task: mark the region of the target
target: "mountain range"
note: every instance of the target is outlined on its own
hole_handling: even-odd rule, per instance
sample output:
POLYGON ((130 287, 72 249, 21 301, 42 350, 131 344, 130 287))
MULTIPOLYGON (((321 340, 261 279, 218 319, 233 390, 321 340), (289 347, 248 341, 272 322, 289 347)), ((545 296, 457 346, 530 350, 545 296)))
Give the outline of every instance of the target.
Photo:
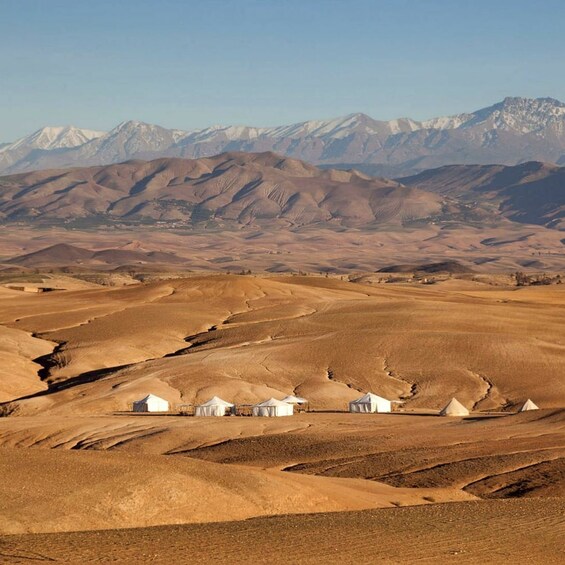
POLYGON ((537 225, 565 231, 565 167, 537 162, 529 162, 514 166, 494 165, 451 165, 395 180, 371 177, 357 170, 323 169, 302 161, 267 152, 259 153, 230 152, 215 156, 196 159, 164 158, 148 161, 134 160, 106 166, 47 170, 0 177, 0 223, 42 226, 59 225, 76 228, 105 225, 158 226, 211 229, 239 229, 243 226, 279 226, 285 230, 314 225, 334 229, 408 228, 415 225, 454 223, 481 226, 512 222, 537 225))
POLYGON ((79 129, 74 127, 47 127, 14 142, 0 145, 0 173, 8 174, 43 169, 111 164, 133 159, 153 159, 161 157, 200 158, 230 151, 260 152, 271 151, 319 165, 346 168, 353 166, 371 175, 404 176, 416 174, 424 170, 451 164, 493 164, 513 165, 528 161, 544 161, 565 165, 565 104, 552 98, 529 99, 513 97, 474 112, 419 121, 408 118, 380 121, 359 113, 326 121, 318 120, 277 127, 217 126, 191 131, 165 128, 137 121, 123 122, 108 132, 79 129))

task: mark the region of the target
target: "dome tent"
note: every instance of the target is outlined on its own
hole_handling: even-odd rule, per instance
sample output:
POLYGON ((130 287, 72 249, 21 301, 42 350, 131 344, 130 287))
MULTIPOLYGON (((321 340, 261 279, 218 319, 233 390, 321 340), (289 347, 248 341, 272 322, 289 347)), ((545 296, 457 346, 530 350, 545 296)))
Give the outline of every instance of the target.
POLYGON ((252 407, 252 416, 274 417, 283 416, 292 416, 294 409, 293 405, 273 398, 271 398, 263 402, 257 404, 252 407))
POLYGON ((227 410, 231 411, 234 406, 234 404, 227 402, 220 398, 215 396, 206 402, 200 405, 196 406, 195 411, 195 416, 219 416, 217 417, 225 416, 227 410))
POLYGON ((469 415, 469 411, 455 398, 451 398, 450 402, 438 413, 442 416, 465 416, 469 415))
POLYGON ((148 394, 147 396, 140 400, 133 402, 133 412, 167 412, 169 409, 169 402, 157 396, 152 394, 148 394))
POLYGON ((527 400, 522 406, 519 410, 519 412, 522 412, 534 410, 539 410, 539 408, 531 399, 527 399, 527 400))
POLYGON ((356 413, 386 413, 391 412, 391 401, 369 392, 361 397, 349 403, 349 411, 356 413))

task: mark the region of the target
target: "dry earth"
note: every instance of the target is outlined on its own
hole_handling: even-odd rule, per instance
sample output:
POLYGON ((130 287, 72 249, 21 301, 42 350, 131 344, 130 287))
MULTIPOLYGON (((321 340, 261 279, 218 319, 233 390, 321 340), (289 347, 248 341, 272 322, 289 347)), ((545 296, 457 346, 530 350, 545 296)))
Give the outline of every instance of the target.
MULTIPOLYGON (((271 226, 239 226, 236 230, 223 226, 218 229, 178 229, 167 227, 141 227, 67 230, 56 226, 49 229, 39 229, 20 225, 0 226, 0 263, 25 253, 31 253, 62 242, 89 249, 102 250, 127 246, 136 241, 148 250, 174 253, 185 260, 185 269, 212 272, 237 272, 245 270, 287 273, 301 271, 309 273, 329 272, 333 273, 372 272, 392 264, 456 260, 482 272, 511 272, 517 270, 532 272, 565 270, 564 232, 534 225, 507 222, 500 226, 455 224, 442 226, 429 224, 398 228, 393 226, 370 229, 325 229, 315 224, 292 231, 271 226)), ((137 265, 132 268, 151 268, 151 264, 137 265)), ((179 266, 169 265, 167 269, 172 270, 179 266)))
POLYGON ((0 538, 0 555, 6 562, 23 564, 54 561, 61 563, 205 563, 214 562, 325 563, 454 563, 461 564, 525 562, 535 564, 562 564, 562 539, 565 534, 563 499, 555 500, 511 500, 500 502, 463 503, 444 505, 322 514, 283 516, 222 523, 76 533, 11 536, 0 538))
POLYGON ((94 287, 35 294, 0 288, 0 330, 6 363, 0 378, 4 417, 0 420, 0 558, 9 563, 58 562, 185 562, 262 560, 310 563, 337 560, 345 562, 505 562, 519 558, 534 563, 559 563, 565 492, 565 331, 565 292, 561 286, 517 288, 451 279, 434 285, 352 283, 319 277, 252 277, 217 275, 165 281, 122 288, 94 287), (211 419, 176 416, 133 415, 126 413, 129 403, 151 391, 174 404, 200 402, 215 394, 242 404, 293 392, 308 397, 315 412, 277 419, 235 417, 211 419), (343 414, 349 400, 368 390, 405 401, 403 412, 386 415, 343 414), (437 410, 454 394, 474 412, 469 418, 438 418, 437 410), (517 415, 511 412, 530 396, 543 410, 517 415))

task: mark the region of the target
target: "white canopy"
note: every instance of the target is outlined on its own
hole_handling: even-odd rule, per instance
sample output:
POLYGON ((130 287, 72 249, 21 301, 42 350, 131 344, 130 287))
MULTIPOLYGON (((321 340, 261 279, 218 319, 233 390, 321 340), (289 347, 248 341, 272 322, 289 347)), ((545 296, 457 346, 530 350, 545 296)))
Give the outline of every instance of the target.
POLYGON ((272 398, 271 398, 263 402, 254 405, 252 409, 252 415, 255 416, 275 417, 282 416, 289 416, 293 415, 294 405, 272 398))
POLYGON ((455 398, 452 398, 448 404, 440 411, 440 416, 464 416, 469 415, 469 411, 455 398))
POLYGON ((522 412, 534 410, 538 410, 539 408, 531 399, 527 399, 527 400, 524 404, 519 410, 519 412, 522 412))
POLYGON ((152 394, 148 394, 147 396, 140 400, 133 402, 133 412, 167 412, 169 409, 169 405, 168 401, 157 396, 152 394))
POLYGON ((211 399, 195 408, 195 416, 224 416, 228 408, 233 408, 233 404, 225 401, 217 396, 211 397, 211 399))
POLYGON ((292 395, 289 395, 282 399, 282 403, 283 402, 290 404, 294 404, 299 405, 309 403, 306 399, 292 395))
POLYGON ((391 401, 369 392, 357 399, 350 402, 349 405, 349 411, 357 413, 386 413, 391 412, 391 401))

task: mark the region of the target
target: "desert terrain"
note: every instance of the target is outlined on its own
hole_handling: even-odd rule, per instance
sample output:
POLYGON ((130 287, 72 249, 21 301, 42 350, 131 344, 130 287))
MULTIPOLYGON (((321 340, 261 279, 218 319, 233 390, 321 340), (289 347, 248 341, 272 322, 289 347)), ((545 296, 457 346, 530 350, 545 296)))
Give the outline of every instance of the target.
POLYGON ((433 285, 409 278, 387 283, 379 273, 362 277, 192 274, 120 286, 101 285, 72 274, 52 273, 38 276, 57 291, 33 293, 0 286, 0 345, 5 359, 0 370, 0 470, 0 555, 5 563, 60 562, 153 562, 260 559, 313 563, 322 559, 349 562, 502 562, 525 557, 532 563, 560 563, 559 540, 565 534, 564 507, 565 485, 565 292, 560 284, 517 287, 510 276, 437 276, 433 285), (233 417, 205 418, 179 415, 184 406, 198 404, 216 395, 241 406, 292 393, 309 399, 309 411, 284 418, 233 417), (348 414, 347 404, 368 390, 400 402, 392 414, 348 414), (150 392, 170 401, 169 415, 133 414, 132 403, 150 392), (472 412, 468 417, 438 417, 438 411, 454 395, 472 412), (541 410, 516 414, 525 399, 532 398, 541 410))
POLYGON ((398 263, 453 261, 463 264, 468 271, 507 273, 518 270, 536 273, 565 271, 564 203, 561 189, 565 168, 537 161, 513 166, 450 166, 395 180, 370 177, 356 170, 321 169, 311 164, 270 152, 254 153, 229 152, 211 157, 193 159, 165 158, 91 167, 43 170, 0 177, 0 277, 8 273, 55 269, 125 272, 129 270, 199 272, 341 273, 373 272, 398 263))

